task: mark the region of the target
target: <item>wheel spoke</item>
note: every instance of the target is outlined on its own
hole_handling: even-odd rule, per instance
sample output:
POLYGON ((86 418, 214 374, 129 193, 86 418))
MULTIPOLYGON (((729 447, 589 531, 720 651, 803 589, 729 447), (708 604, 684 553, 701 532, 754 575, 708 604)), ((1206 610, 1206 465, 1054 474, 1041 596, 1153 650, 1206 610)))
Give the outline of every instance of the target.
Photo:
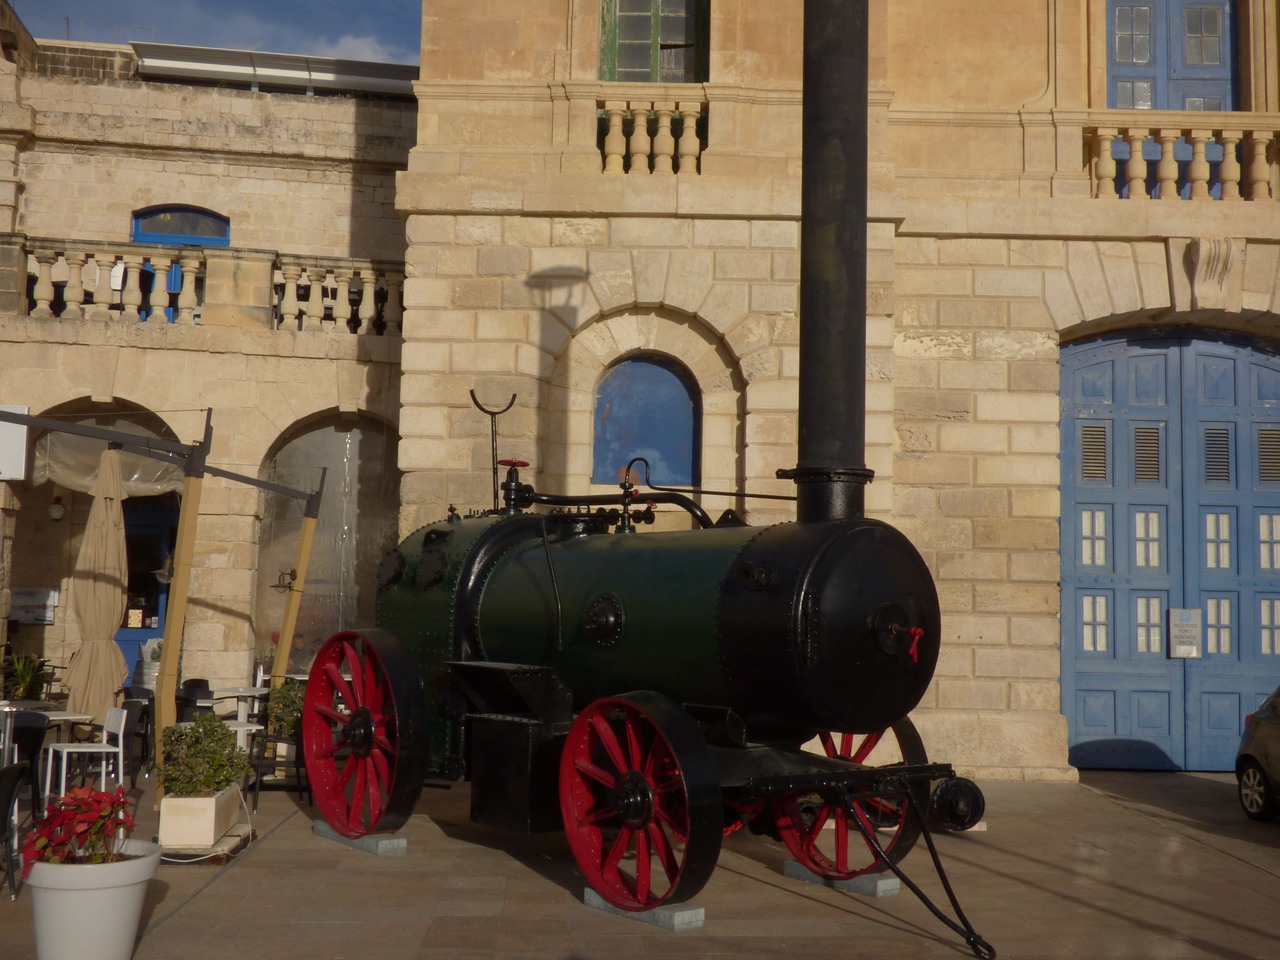
POLYGON ((652 871, 647 829, 642 829, 635 834, 636 844, 635 867, 635 897, 638 903, 644 904, 650 900, 651 889, 652 871))
POLYGON ((613 730, 603 715, 596 713, 591 716, 591 723, 604 750, 618 772, 625 772, 628 768, 622 749, 613 730))
POLYGON ((354 643, 348 642, 344 644, 344 660, 351 677, 349 686, 355 707, 365 706, 364 668, 359 654, 354 643))
POLYGON ((642 757, 642 751, 635 718, 624 718, 624 724, 627 744, 628 758, 628 765, 626 769, 643 771, 648 779, 649 773, 647 766, 646 759, 642 757))
POLYGON ((676 852, 668 836, 656 822, 647 828, 650 838, 650 842, 660 861, 668 881, 674 884, 679 872, 679 865, 676 852))
POLYGON ((342 675, 337 665, 332 662, 325 662, 324 667, 324 672, 332 684, 335 693, 347 707, 349 712, 353 712, 358 705, 353 692, 347 681, 342 675))
POLYGON ((617 779, 615 775, 594 764, 585 761, 577 760, 574 764, 575 769, 584 775, 610 790, 616 787, 617 779))
POLYGON ((350 715, 342 712, 330 706, 317 704, 313 709, 320 715, 326 719, 343 727, 348 726, 351 719, 350 715))
POLYGON ((862 763, 866 759, 879 743, 883 735, 883 731, 868 735, 864 738, 856 751, 851 754, 845 753, 844 755, 849 757, 854 763, 862 763))
POLYGON ((620 863, 629 852, 634 832, 629 828, 623 826, 604 858, 603 865, 606 871, 612 870, 616 872, 620 863))

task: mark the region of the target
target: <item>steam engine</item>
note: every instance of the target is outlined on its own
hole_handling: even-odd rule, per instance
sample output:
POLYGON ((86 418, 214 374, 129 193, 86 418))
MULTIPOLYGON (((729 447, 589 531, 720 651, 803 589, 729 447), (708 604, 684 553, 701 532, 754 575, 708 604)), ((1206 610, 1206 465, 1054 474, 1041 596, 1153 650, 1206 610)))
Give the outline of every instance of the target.
POLYGON ((618 496, 577 500, 535 493, 509 461, 502 508, 465 517, 455 513, 412 534, 382 561, 378 629, 337 634, 321 650, 308 684, 303 736, 317 799, 331 826, 347 836, 400 827, 414 807, 425 778, 471 779, 473 820, 523 830, 565 829, 578 862, 597 893, 624 909, 641 910, 694 895, 711 875, 724 834, 743 825, 784 841, 802 864, 823 878, 846 879, 903 856, 915 840, 931 781, 952 775, 949 766, 929 764, 907 714, 921 700, 937 661, 940 632, 938 599, 925 563, 906 537, 885 523, 863 517, 758 527, 744 526, 731 511, 716 524, 683 495, 653 491, 644 502, 629 482, 618 496), (637 532, 661 501, 688 507, 700 528, 681 532, 637 532), (857 839, 860 823, 881 833, 886 850, 857 839), (834 838, 852 830, 852 845, 834 838))

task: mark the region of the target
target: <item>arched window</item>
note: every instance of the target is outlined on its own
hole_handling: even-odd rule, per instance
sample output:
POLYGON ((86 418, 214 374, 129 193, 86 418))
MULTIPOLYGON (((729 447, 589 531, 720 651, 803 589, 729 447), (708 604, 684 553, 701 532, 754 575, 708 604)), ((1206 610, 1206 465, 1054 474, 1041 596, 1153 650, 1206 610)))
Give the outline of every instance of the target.
POLYGON ((618 484, 630 458, 643 455, 651 465, 650 479, 657 484, 687 486, 700 483, 701 409, 700 394, 692 377, 684 367, 669 358, 656 355, 641 355, 620 362, 607 371, 598 388, 595 404, 592 483, 618 484))
POLYGON ((227 247, 230 243, 230 222, 228 218, 200 208, 176 205, 151 208, 134 213, 131 236, 132 242, 166 245, 189 245, 227 247))
POLYGON ((709 78, 709 0, 604 0, 602 7, 602 29, 600 79, 608 81, 686 83, 706 82, 709 78))
MULTIPOLYGON (((223 216, 200 208, 177 205, 167 205, 134 212, 131 235, 132 242, 169 246, 229 247, 230 243, 230 220, 223 216)), ((148 319, 151 289, 156 281, 153 271, 149 264, 144 267, 140 278, 144 308, 141 312, 144 320, 148 319)), ((170 266, 164 281, 172 302, 182 288, 182 266, 176 262, 170 266)), ((203 303, 203 277, 196 277, 196 294, 199 304, 203 303)), ((173 322, 175 314, 174 306, 165 308, 166 320, 173 322)), ((113 286, 119 282, 120 277, 113 277, 113 286)))

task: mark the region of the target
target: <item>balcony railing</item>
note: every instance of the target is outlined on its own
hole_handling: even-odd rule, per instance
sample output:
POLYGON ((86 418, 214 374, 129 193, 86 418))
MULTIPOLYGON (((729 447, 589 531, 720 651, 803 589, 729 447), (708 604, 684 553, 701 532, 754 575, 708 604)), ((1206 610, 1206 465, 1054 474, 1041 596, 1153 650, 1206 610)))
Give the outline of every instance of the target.
MULTIPOLYGON (((133 244, 28 239, 25 244, 27 263, 26 297, 32 319, 115 321, 137 323, 201 324, 207 303, 210 260, 202 247, 156 248, 133 244)), ((401 332, 404 264, 365 260, 306 258, 279 254, 269 265, 256 256, 248 258, 261 266, 262 285, 272 287, 260 295, 244 293, 242 302, 270 303, 271 329, 334 331, 365 335, 401 332)), ((235 251, 219 250, 219 255, 235 260, 235 251)), ((234 291, 220 293, 223 299, 241 296, 234 291)), ((235 311, 235 303, 221 305, 235 311)))
POLYGON ((1128 199, 1258 201, 1272 199, 1277 170, 1277 143, 1280 139, 1280 115, 1249 113, 1197 113, 1162 111, 1108 111, 1089 114, 1093 123, 1084 129, 1095 197, 1102 199, 1128 199))
POLYGON ((392 269, 371 261, 286 257, 281 255, 277 264, 274 284, 275 328, 336 330, 381 335, 387 331, 401 332, 403 268, 392 269))
POLYGON ((707 140, 707 118, 706 103, 701 101, 640 99, 601 99, 596 102, 599 113, 598 142, 603 161, 603 172, 608 174, 637 173, 695 175, 699 172, 699 161, 707 140))

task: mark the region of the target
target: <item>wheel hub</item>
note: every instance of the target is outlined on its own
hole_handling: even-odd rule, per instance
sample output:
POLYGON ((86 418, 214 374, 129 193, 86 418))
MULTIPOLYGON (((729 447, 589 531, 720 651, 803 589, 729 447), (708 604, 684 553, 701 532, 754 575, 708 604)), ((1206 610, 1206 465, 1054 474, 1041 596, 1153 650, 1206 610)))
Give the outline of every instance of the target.
POLYGON ((630 771, 622 776, 615 793, 613 805, 627 826, 633 828, 645 825, 653 818, 653 796, 649 785, 641 773, 637 771, 630 771))
POLYGON ((372 752, 374 741, 374 726, 371 711, 366 707, 359 707, 352 714, 350 723, 346 725, 344 738, 350 747, 353 755, 357 757, 366 757, 372 752))

